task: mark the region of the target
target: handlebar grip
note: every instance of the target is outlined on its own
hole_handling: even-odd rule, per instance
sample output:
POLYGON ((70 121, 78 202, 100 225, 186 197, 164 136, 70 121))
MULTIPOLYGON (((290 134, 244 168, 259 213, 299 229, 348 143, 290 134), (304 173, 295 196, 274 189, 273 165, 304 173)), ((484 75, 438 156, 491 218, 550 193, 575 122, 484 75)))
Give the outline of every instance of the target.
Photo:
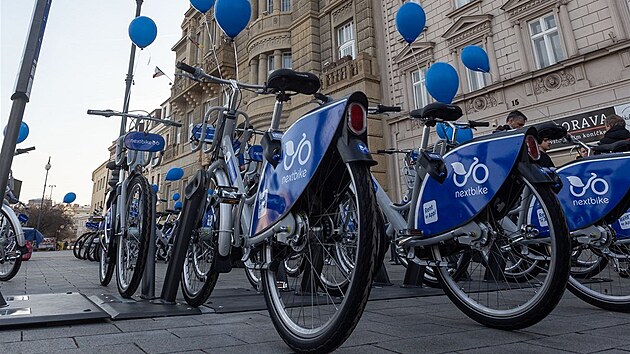
POLYGON ((469 121, 468 123, 471 128, 480 127, 489 127, 490 125, 490 123, 489 122, 485 122, 469 121))
POLYGON ((90 115, 99 115, 109 117, 115 112, 111 110, 93 110, 89 109, 91 110, 87 110, 87 114, 90 115))
POLYGON ((378 111, 382 113, 389 112, 399 112, 401 111, 401 107, 399 106, 388 106, 380 104, 378 104, 377 107, 378 111))
POLYGON ((197 69, 193 67, 182 62, 177 62, 176 64, 176 68, 177 68, 184 71, 194 75, 196 73, 197 69))

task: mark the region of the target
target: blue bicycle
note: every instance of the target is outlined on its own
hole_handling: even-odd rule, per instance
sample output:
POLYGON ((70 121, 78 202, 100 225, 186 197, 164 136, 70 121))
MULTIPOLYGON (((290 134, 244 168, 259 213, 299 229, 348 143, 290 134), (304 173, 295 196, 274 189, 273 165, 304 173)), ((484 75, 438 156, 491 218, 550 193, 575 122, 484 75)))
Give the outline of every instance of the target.
MULTIPOLYGON (((212 161, 208 169, 200 171, 187 187, 178 238, 191 235, 191 243, 198 251, 193 252, 183 269, 191 269, 187 276, 207 281, 191 295, 197 300, 211 293, 219 274, 231 271, 233 261, 241 259, 249 266, 261 272, 262 288, 274 326, 285 342, 296 351, 331 352, 345 341, 358 323, 369 296, 375 259, 375 242, 382 228, 375 217, 376 205, 369 169, 374 164, 367 146, 367 97, 358 91, 348 97, 330 102, 306 114, 284 132, 279 129, 283 105, 294 94, 313 95, 319 90, 320 82, 316 76, 287 69, 279 69, 270 74, 266 85, 252 85, 206 75, 201 69, 178 63, 177 67, 188 73, 189 78, 221 85, 229 89, 229 107, 214 107, 218 114, 209 153, 212 161), (241 89, 257 90, 261 94, 275 94, 276 100, 270 128, 262 137, 264 159, 255 193, 250 193, 251 185, 245 185, 233 144, 238 119, 248 122, 247 114, 237 109, 241 89)), ((206 137, 209 126, 205 119, 199 136, 206 137)))

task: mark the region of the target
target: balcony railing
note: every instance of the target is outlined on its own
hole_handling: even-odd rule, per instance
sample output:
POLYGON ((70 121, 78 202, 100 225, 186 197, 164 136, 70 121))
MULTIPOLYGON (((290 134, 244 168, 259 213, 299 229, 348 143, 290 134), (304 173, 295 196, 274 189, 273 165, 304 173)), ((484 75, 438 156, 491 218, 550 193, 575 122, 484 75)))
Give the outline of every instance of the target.
POLYGON ((374 68, 376 63, 374 58, 365 53, 360 53, 355 60, 348 56, 344 57, 335 62, 325 66, 322 71, 322 88, 326 91, 332 91, 336 88, 353 84, 357 81, 368 78, 374 79, 378 79, 377 74, 374 68))

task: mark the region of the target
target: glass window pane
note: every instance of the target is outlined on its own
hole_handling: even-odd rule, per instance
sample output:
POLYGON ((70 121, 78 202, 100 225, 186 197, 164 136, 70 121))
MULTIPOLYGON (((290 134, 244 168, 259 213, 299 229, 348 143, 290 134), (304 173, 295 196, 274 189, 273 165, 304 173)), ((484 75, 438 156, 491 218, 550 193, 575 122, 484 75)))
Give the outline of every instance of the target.
POLYGON ((281 11, 286 12, 291 11, 291 0, 282 0, 281 5, 281 11))
POLYGON ((537 20, 535 21, 530 23, 530 26, 531 34, 534 35, 538 34, 542 32, 542 28, 540 23, 541 22, 537 20))
POLYGON ((544 19, 546 29, 552 29, 556 27, 555 18, 553 15, 551 15, 546 17, 544 19))
POLYGON ((456 7, 458 8, 463 6, 472 1, 473 0, 456 0, 456 7))
POLYGON ((549 37, 552 44, 552 49, 554 57, 553 60, 554 63, 564 59, 559 36, 558 32, 553 32, 555 33, 550 34, 549 37))
POLYGON ((269 73, 270 73, 275 69, 274 66, 274 59, 275 59, 273 55, 269 55, 267 59, 267 68, 269 73))
POLYGON ((267 11, 268 13, 272 13, 273 11, 273 4, 274 0, 267 0, 267 11))
POLYGON ((290 53, 283 53, 282 58, 283 64, 282 62, 282 67, 291 69, 292 67, 292 54, 290 53))
POLYGON ((543 68, 550 65, 549 60, 547 56, 547 52, 545 44, 544 38, 541 37, 533 40, 534 48, 537 58, 538 58, 539 68, 543 68))

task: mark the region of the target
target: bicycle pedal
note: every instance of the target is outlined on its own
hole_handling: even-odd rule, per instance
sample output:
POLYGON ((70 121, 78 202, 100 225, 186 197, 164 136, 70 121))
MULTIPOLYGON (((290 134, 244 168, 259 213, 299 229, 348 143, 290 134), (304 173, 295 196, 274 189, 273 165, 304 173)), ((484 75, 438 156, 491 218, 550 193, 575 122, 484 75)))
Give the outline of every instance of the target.
POLYGON ((240 193, 236 187, 220 186, 216 191, 217 196, 219 203, 233 204, 237 204, 241 201, 242 197, 242 193, 240 193))

